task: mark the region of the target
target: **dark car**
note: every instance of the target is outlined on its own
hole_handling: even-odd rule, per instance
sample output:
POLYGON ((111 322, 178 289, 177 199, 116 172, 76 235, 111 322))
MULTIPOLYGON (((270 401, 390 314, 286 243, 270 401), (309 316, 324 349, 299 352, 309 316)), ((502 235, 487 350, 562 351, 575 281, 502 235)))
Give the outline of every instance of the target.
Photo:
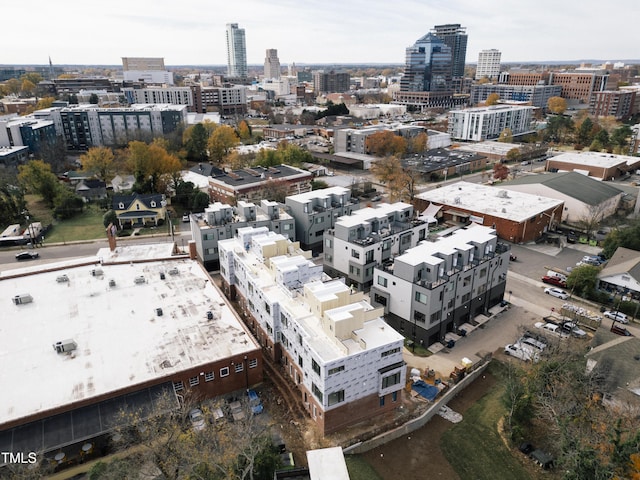
POLYGON ((39 253, 35 252, 23 251, 24 252, 20 252, 15 256, 16 260, 20 261, 25 260, 30 260, 39 258, 39 253))
POLYGON ((557 277, 549 276, 543 276, 541 280, 542 280, 543 283, 554 285, 562 288, 566 288, 567 287, 566 282, 561 279, 557 277))
POLYGON ((617 326, 614 322, 610 330, 613 333, 624 336, 632 336, 632 334, 625 328, 617 326))

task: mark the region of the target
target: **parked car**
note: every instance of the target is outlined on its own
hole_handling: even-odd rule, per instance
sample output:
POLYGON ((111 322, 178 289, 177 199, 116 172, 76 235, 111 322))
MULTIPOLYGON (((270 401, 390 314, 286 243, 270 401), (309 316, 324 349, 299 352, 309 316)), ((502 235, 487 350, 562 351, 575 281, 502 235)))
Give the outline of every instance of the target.
POLYGON ((381 195, 376 195, 371 198, 372 203, 373 202, 377 202, 381 200, 382 199, 381 195))
POLYGON ((255 390, 250 389, 247 390, 247 394, 250 406, 253 414, 256 415, 263 413, 263 406, 259 397, 255 390))
POLYGON ((564 322, 561 327, 562 331, 574 337, 579 338, 586 338, 587 334, 584 330, 580 329, 575 322, 564 322))
POLYGON ((536 362, 539 358, 537 353, 519 343, 515 343, 506 345, 504 351, 505 355, 512 356, 520 359, 524 361, 532 361, 536 362))
POLYGON ((618 326, 614 322, 610 329, 611 332, 619 335, 626 336, 632 336, 632 335, 626 328, 618 326))
POLYGON ((547 344, 537 339, 530 336, 524 336, 517 342, 524 346, 531 347, 534 351, 543 352, 547 346, 547 344))
POLYGON ((564 300, 568 298, 569 296, 566 292, 560 289, 553 287, 549 287, 544 289, 544 293, 564 300))
POLYGON ((569 232, 567 235, 567 243, 571 243, 573 244, 577 243, 578 239, 578 238, 575 233, 576 232, 569 232))
POLYGON ((195 408, 189 411, 188 417, 194 430, 199 431, 203 430, 206 425, 205 419, 202 410, 195 408))
POLYGON ((15 255, 16 260, 20 261, 25 260, 30 260, 39 258, 39 254, 40 253, 36 252, 23 251, 15 255))
POLYGON ((562 330, 561 326, 553 323, 538 322, 533 325, 537 328, 541 329, 545 333, 549 334, 563 338, 568 336, 568 334, 562 330))
POLYGON ((544 283, 554 285, 562 288, 566 288, 567 285, 565 281, 558 277, 554 276, 543 276, 541 280, 544 283))
POLYGON ((618 311, 614 311, 606 310, 603 314, 605 317, 616 321, 621 323, 626 324, 628 323, 628 319, 626 314, 623 313, 618 311))
POLYGON ((190 222, 190 218, 189 214, 185 213, 182 217, 182 222, 186 223, 190 222))

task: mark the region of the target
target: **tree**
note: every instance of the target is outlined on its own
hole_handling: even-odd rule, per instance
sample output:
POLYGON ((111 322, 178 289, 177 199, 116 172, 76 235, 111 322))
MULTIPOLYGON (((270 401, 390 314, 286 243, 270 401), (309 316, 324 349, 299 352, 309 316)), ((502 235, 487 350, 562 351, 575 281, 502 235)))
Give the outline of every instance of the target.
POLYGON ((602 204, 597 204, 593 205, 589 205, 587 209, 583 212, 582 216, 578 219, 578 225, 586 232, 588 237, 591 237, 592 232, 596 231, 599 225, 602 221, 606 212, 605 211, 605 206, 602 204))
POLYGON ((387 130, 371 134, 366 139, 366 151, 372 155, 379 157, 386 157, 391 155, 396 156, 402 156, 407 148, 407 142, 402 136, 398 135, 391 131, 387 130))
POLYGON ((249 125, 246 121, 247 120, 242 120, 238 125, 238 129, 237 134, 241 141, 245 143, 249 141, 251 138, 252 134, 251 129, 249 125))
POLYGON ((16 223, 21 223, 22 217, 22 213, 26 208, 26 204, 22 190, 15 185, 15 177, 10 179, 3 172, 0 176, 0 225, 8 225, 16 223))
POLYGON ((603 252, 607 258, 611 258, 618 247, 622 247, 640 251, 640 220, 637 219, 632 221, 625 227, 612 230, 610 234, 604 239, 603 252))
POLYGON ((192 195, 191 200, 191 211, 195 213, 199 213, 203 212, 208 205, 209 205, 210 201, 208 194, 197 189, 192 195))
POLYGON ((143 142, 135 141, 130 142, 125 155, 127 168, 136 177, 136 183, 133 189, 139 193, 167 193, 167 189, 172 183, 175 184, 176 178, 182 168, 180 160, 174 155, 168 153, 162 141, 155 139, 153 143, 149 145, 143 142))
POLYGON ((86 154, 82 155, 80 158, 83 170, 97 176, 101 180, 106 181, 110 178, 115 170, 114 155, 111 149, 107 147, 95 147, 89 149, 86 154))
POLYGON ((551 142, 562 142, 567 134, 573 130, 574 126, 571 118, 560 115, 553 115, 548 118, 546 129, 544 133, 544 140, 551 142))
POLYGON ((509 170, 508 167, 500 162, 498 162, 494 164, 493 169, 493 179, 498 181, 503 180, 507 178, 509 174, 509 170))
POLYGON ((601 269, 597 267, 589 265, 582 265, 572 269, 572 270, 567 278, 567 287, 580 296, 584 298, 591 298, 595 289, 597 281, 597 276, 601 269))
POLYGON ((62 171, 66 167, 67 159, 67 149, 65 140, 63 136, 56 136, 53 140, 42 143, 37 153, 41 160, 50 165, 53 171, 62 171))
POLYGON ((269 178, 262 188, 263 193, 261 198, 277 202, 284 203, 286 197, 289 193, 289 189, 288 185, 285 181, 278 179, 269 178))
POLYGON ((59 182, 57 178, 51 171, 51 166, 40 160, 32 160, 26 164, 18 166, 18 180, 27 191, 40 195, 47 205, 52 207, 59 188, 59 182))
POLYGON ((55 98, 53 97, 43 97, 38 100, 36 107, 36 109, 45 109, 50 108, 55 100, 55 98))
POLYGON ((596 141, 600 143, 604 148, 608 147, 610 143, 610 140, 608 132, 604 129, 601 129, 596 135, 594 139, 594 141, 596 141))
POLYGON ((84 200, 68 188, 62 187, 58 189, 54 202, 54 217, 63 220, 71 218, 80 213, 82 213, 84 206, 84 200))
POLYGON ((627 125, 622 125, 614 130, 610 136, 610 143, 617 147, 618 153, 624 153, 628 151, 629 142, 632 132, 631 128, 627 125))
POLYGON ((578 142, 583 145, 589 145, 593 139, 592 134, 592 130, 594 125, 592 120, 588 117, 583 120, 578 129, 578 142))
POLYGON ((4 83, 4 89, 7 93, 8 94, 12 94, 16 95, 21 91, 21 87, 22 83, 17 79, 13 78, 11 78, 4 83))
POLYGON ((327 188, 330 186, 325 181, 321 180, 314 180, 311 182, 311 186, 312 190, 317 190, 327 188))
POLYGON ((519 160, 521 158, 521 154, 519 149, 514 147, 507 152, 505 159, 510 162, 515 162, 519 160))
POLYGON ((99 103, 99 98, 97 94, 95 93, 91 93, 89 100, 90 105, 91 104, 98 105, 99 103))
POLYGON ((498 141, 504 143, 512 143, 513 141, 513 134, 511 129, 507 127, 500 134, 498 138, 498 141))
POLYGON ((565 112, 567 108, 567 104, 565 99, 561 97, 555 96, 549 98, 547 103, 547 107, 549 111, 555 114, 561 115, 565 112))
POLYGON ((486 106, 496 105, 500 99, 500 95, 497 93, 492 93, 488 95, 486 100, 485 103, 486 106))
POLYGON ((215 129, 209 138, 207 143, 208 149, 212 159, 219 164, 221 164, 232 148, 239 144, 239 140, 233 128, 226 125, 222 125, 215 129))
POLYGON ((401 161, 397 157, 390 156, 379 159, 372 163, 371 172, 381 183, 386 185, 389 195, 390 202, 406 198, 411 199, 415 196, 416 184, 420 174, 417 172, 403 169, 401 161))
POLYGON ((29 72, 24 74, 21 78, 23 81, 26 80, 30 82, 35 85, 44 80, 41 74, 34 72, 29 72))
POLYGON ((189 127, 183 132, 183 142, 187 150, 187 159, 198 162, 203 162, 208 160, 207 143, 210 133, 203 123, 198 123, 189 127))
POLYGON ((118 220, 117 215, 114 210, 111 209, 106 212, 103 216, 103 224, 106 229, 110 224, 112 224, 118 226, 118 220))
POLYGON ((422 132, 414 137, 407 140, 407 148, 409 153, 422 153, 427 150, 428 144, 428 136, 426 132, 422 132))

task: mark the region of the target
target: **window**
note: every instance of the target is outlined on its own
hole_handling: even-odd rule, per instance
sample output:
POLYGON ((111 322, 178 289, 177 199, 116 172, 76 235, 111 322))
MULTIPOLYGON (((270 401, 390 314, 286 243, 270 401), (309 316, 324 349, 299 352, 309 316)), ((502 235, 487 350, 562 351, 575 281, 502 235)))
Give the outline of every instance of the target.
POLYGON ((214 373, 212 372, 206 372, 205 375, 205 382, 209 382, 214 380, 214 373))
POLYGON ((441 319, 441 311, 438 311, 431 314, 430 319, 430 323, 433 323, 441 319))
POLYGON ((322 404, 323 398, 323 392, 317 387, 315 383, 312 383, 312 392, 318 399, 322 404))
POLYGON ((283 230, 286 231, 291 230, 293 226, 292 224, 284 224, 283 226, 283 230))
POLYGON ((249 364, 249 368, 256 368, 258 364, 258 359, 254 358, 255 359, 249 359, 248 366, 249 364))
POLYGON ((420 303, 425 304, 427 304, 427 297, 424 293, 416 291, 415 296, 415 300, 420 303))
POLYGON ((463 295, 461 301, 463 303, 469 302, 471 295, 470 291, 469 293, 463 295))
POLYGON ((384 287, 387 287, 387 278, 380 276, 378 276, 378 284, 384 287))
POLYGON ((463 279, 463 287, 465 287, 469 285, 471 281, 471 276, 469 275, 463 279))
POLYGON ((374 251, 372 250, 366 252, 366 263, 370 263, 373 262, 374 258, 374 251))
POLYGON ((328 394, 328 405, 331 406, 344 401, 344 390, 339 391, 328 394))
POLYGON ((345 370, 345 368, 342 364, 341 366, 335 367, 331 369, 329 369, 328 374, 331 375, 338 373, 345 370))
POLYGON ((402 350, 398 347, 398 348, 391 349, 387 351, 382 352, 381 354, 381 358, 384 358, 390 355, 398 353, 402 350))
POLYGON ((382 388, 385 389, 391 387, 391 386, 399 384, 401 380, 401 375, 400 371, 390 375, 382 378, 382 388))
POLYGON ((239 373, 243 371, 244 371, 244 364, 242 363, 236 363, 234 367, 235 367, 235 373, 239 373))
POLYGON ((265 302, 265 309, 268 314, 272 313, 271 312, 270 310, 270 306, 269 304, 265 302))
POLYGON ((220 377, 224 377, 229 376, 230 370, 229 372, 229 367, 224 367, 220 369, 220 377))
POLYGON ((351 256, 354 258, 359 259, 360 257, 360 252, 354 249, 352 249, 351 256))
POLYGON ((325 241, 325 246, 329 248, 332 248, 333 244, 332 239, 328 238, 326 238, 325 241))
POLYGON ((301 368, 303 368, 303 359, 301 355, 299 355, 298 358, 298 363, 301 368))
POLYGON ((323 217, 321 216, 315 218, 315 223, 318 224, 323 222, 323 217))
POLYGON ((426 319, 426 315, 422 312, 420 312, 416 310, 415 312, 414 310, 414 320, 417 322, 421 323, 425 323, 426 319))
POLYGON ((397 401, 397 391, 393 391, 395 392, 392 392, 392 401, 395 402, 397 401))
POLYGON ((285 313, 281 313, 281 322, 282 324, 285 328, 288 327, 288 318, 283 314, 285 313))
POLYGON ((320 375, 320 368, 319 364, 314 360, 316 359, 312 359, 312 368, 314 372, 318 375, 320 375))
POLYGON ((391 245, 391 244, 390 240, 386 240, 388 241, 384 241, 382 245, 382 250, 384 251, 390 249, 391 245))
POLYGON ((482 278, 486 276, 487 272, 487 268, 485 267, 486 268, 482 268, 479 273, 479 277, 482 278))
POLYGON ((189 379, 189 383, 190 387, 193 387, 198 385, 199 383, 199 377, 197 376, 193 377, 190 377, 189 379))
POLYGON ((323 236, 324 232, 324 230, 318 230, 320 231, 316 231, 315 234, 316 237, 320 237, 323 236))
POLYGON ((383 396, 379 397, 379 403, 380 407, 383 407, 385 404, 385 398, 386 397, 383 396))
POLYGON ((182 381, 177 381, 173 383, 174 390, 175 392, 179 392, 184 390, 184 386, 182 381))
POLYGON ((374 302, 375 302, 381 305, 386 306, 387 304, 387 298, 379 294, 375 293, 374 296, 374 302))
POLYGON ((360 276, 360 268, 350 265, 349 268, 349 273, 353 275, 360 276))

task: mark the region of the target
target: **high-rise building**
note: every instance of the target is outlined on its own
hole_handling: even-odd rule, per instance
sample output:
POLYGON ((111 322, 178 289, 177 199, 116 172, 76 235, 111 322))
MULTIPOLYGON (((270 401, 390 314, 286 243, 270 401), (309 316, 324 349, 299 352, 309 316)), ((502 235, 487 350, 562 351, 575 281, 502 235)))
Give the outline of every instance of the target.
POLYGON ((498 77, 500 73, 501 52, 496 49, 491 49, 489 50, 483 50, 479 52, 478 61, 475 77, 476 80, 486 77, 490 79, 494 79, 498 77))
POLYGON ((452 71, 451 73, 453 77, 464 77, 464 73, 466 58, 467 41, 468 37, 466 33, 466 27, 463 27, 459 24, 447 24, 445 25, 436 25, 431 33, 442 39, 447 46, 451 49, 452 59, 452 71))
POLYGON ((267 49, 266 52, 264 67, 264 78, 271 79, 279 79, 281 75, 280 68, 281 68, 278 56, 276 49, 267 49))
POLYGON ((160 57, 122 57, 123 71, 123 77, 125 81, 142 82, 149 84, 164 84, 173 85, 173 73, 166 70, 164 58, 160 57))
POLYGON ((440 38, 431 33, 428 33, 406 49, 406 62, 404 75, 401 79, 401 92, 447 92, 451 90, 452 55, 450 47, 440 38))
POLYGON ((226 24, 226 33, 227 55, 228 62, 227 73, 228 76, 234 78, 246 78, 248 70, 247 69, 246 46, 245 39, 245 30, 238 27, 236 23, 226 24))
POLYGON ((316 94, 324 93, 347 92, 350 88, 350 74, 347 72, 336 72, 332 70, 330 72, 326 72, 323 70, 313 71, 313 78, 314 90, 316 94))

